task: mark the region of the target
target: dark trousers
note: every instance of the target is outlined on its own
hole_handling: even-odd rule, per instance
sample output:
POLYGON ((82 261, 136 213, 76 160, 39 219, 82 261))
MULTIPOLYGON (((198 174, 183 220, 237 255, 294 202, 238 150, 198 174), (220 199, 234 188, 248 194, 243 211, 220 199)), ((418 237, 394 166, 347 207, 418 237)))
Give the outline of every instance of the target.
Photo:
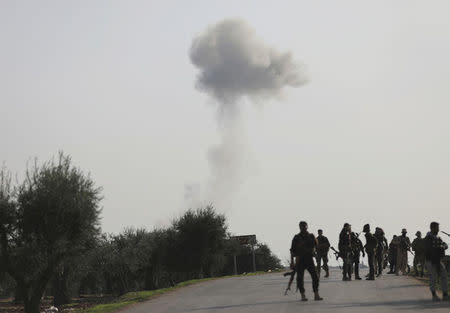
POLYGON ((328 264, 327 266, 328 260, 327 254, 318 254, 316 258, 317 268, 317 272, 319 277, 320 277, 321 267, 322 259, 323 261, 323 267, 326 273, 330 272, 329 271, 328 264))
POLYGON ((377 273, 380 274, 382 273, 383 265, 383 251, 381 250, 382 251, 377 251, 376 255, 377 269, 377 273))
POLYGON ((359 274, 359 260, 355 260, 357 261, 354 261, 354 275, 355 279, 360 277, 359 274))
POLYGON ((422 253, 418 253, 416 250, 415 255, 413 260, 414 272, 415 270, 415 275, 418 275, 419 273, 418 268, 418 264, 422 265, 421 266, 421 268, 420 275, 422 276, 424 275, 425 261, 425 255, 422 253))
POLYGON ((343 253, 343 277, 346 278, 351 278, 352 272, 352 253, 348 251, 343 253))
POLYGON ((358 252, 358 255, 355 255, 353 261, 354 270, 354 274, 355 278, 361 277, 359 275, 359 269, 360 259, 359 261, 360 257, 358 252))
POLYGON ((350 278, 351 278, 352 270, 352 264, 350 262, 346 261, 344 261, 343 264, 343 277, 350 278))
POLYGON ((396 255, 396 253, 392 253, 389 258, 390 260, 389 259, 390 267, 390 272, 395 272, 396 268, 397 253, 396 255))
POLYGON ((374 278, 374 266, 375 256, 373 251, 367 251, 368 262, 369 268, 369 278, 374 278))
POLYGON ((305 270, 307 270, 311 276, 312 279, 313 291, 317 293, 319 285, 319 281, 318 277, 312 256, 308 257, 298 258, 297 265, 297 287, 301 293, 305 293, 304 284, 304 274, 305 270))

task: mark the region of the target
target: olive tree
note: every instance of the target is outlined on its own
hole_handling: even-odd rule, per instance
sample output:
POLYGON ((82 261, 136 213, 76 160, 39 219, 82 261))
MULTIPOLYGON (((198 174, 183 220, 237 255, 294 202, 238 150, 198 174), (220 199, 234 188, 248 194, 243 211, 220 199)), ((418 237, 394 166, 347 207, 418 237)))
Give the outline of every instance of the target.
POLYGON ((0 192, 0 259, 1 265, 5 270, 16 282, 18 295, 24 303, 26 313, 40 313, 40 302, 48 283, 65 262, 78 255, 83 254, 91 240, 99 234, 99 215, 100 189, 95 186, 91 178, 80 170, 72 165, 70 157, 60 153, 58 159, 50 161, 38 166, 37 162, 27 170, 24 181, 13 189, 10 177, 5 170, 2 170, 0 192))
POLYGON ((171 259, 176 262, 178 269, 182 271, 186 271, 197 272, 199 277, 206 275, 211 276, 216 269, 215 263, 223 252, 227 235, 227 228, 225 216, 216 212, 212 206, 208 206, 205 208, 194 210, 189 210, 182 215, 179 219, 174 221, 172 226, 175 231, 175 243, 176 247, 171 251, 176 253, 171 259))

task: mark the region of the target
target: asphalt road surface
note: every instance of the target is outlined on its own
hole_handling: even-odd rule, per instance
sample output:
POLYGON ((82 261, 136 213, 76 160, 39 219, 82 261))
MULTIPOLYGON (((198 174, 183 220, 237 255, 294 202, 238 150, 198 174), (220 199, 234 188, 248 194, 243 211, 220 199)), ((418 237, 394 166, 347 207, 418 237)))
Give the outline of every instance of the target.
MULTIPOLYGON (((196 313, 213 312, 217 313, 236 312, 274 313, 289 312, 314 312, 325 313, 356 312, 360 313, 369 312, 383 313, 388 312, 428 312, 432 313, 445 312, 450 313, 450 302, 431 302, 431 295, 427 286, 411 277, 384 275, 375 281, 354 281, 346 282, 342 281, 338 270, 333 270, 329 279, 321 279, 320 290, 323 301, 314 301, 309 274, 305 273, 305 288, 309 301, 301 303, 299 293, 291 292, 284 297, 284 290, 289 280, 279 273, 256 276, 228 278, 205 282, 180 289, 126 309, 125 313, 168 313, 189 312, 196 313)), ((295 281, 292 288, 295 289, 295 281)))

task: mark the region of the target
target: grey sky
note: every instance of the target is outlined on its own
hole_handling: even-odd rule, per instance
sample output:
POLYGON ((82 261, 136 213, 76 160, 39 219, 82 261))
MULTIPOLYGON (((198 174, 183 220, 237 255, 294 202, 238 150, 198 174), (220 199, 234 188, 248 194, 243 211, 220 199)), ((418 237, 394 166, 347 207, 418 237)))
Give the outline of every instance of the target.
POLYGON ((288 90, 283 99, 272 99, 262 104, 245 103, 242 116, 249 160, 245 177, 228 208, 218 208, 229 217, 230 231, 237 234, 256 233, 259 239, 268 243, 281 258, 285 258, 291 237, 295 233, 299 219, 307 219, 312 230, 321 227, 334 244, 343 222, 349 221, 358 232, 366 222, 383 227, 389 236, 407 226, 412 237, 416 228, 425 231, 430 220, 441 220, 443 229, 450 228, 450 125, 448 121, 450 114, 450 26, 448 1, 191 1, 0 1, 0 139, 2 143, 0 158, 14 172, 22 173, 26 162, 34 155, 43 161, 63 150, 71 155, 78 166, 90 171, 96 183, 104 188, 103 230, 115 233, 130 225, 150 227, 165 225, 185 209, 184 186, 191 183, 206 187, 210 176, 207 155, 209 147, 221 141, 216 122, 217 107, 209 97, 195 89, 196 70, 189 60, 189 50, 193 39, 210 25, 226 18, 239 17, 251 25, 265 42, 293 55, 307 66, 311 82, 301 88, 288 90))
POLYGON ((198 71, 196 75, 196 88, 212 97, 217 105, 218 130, 221 138, 220 142, 210 149, 208 156, 211 172, 211 178, 206 191, 199 190, 194 197, 203 200, 203 204, 213 203, 218 207, 231 207, 236 190, 239 190, 249 167, 245 124, 247 120, 241 116, 247 100, 255 104, 260 104, 271 98, 280 100, 286 88, 297 88, 308 82, 305 66, 293 59, 291 52, 281 52, 264 42, 245 20, 237 18, 228 18, 207 27, 205 31, 193 39, 189 55, 192 63, 198 71))

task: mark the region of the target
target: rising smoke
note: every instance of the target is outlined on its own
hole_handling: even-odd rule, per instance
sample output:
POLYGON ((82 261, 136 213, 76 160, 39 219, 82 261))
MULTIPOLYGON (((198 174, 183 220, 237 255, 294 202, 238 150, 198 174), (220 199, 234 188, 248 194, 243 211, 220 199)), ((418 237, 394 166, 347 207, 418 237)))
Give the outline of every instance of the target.
POLYGON ((288 52, 281 53, 274 48, 266 44, 257 36, 255 31, 244 21, 240 19, 226 19, 212 26, 193 40, 190 52, 190 59, 192 63, 198 70, 196 86, 199 90, 206 93, 218 102, 219 127, 221 134, 221 143, 210 150, 209 159, 212 175, 212 181, 210 193, 206 200, 220 203, 231 200, 232 195, 243 179, 242 175, 245 165, 246 139, 243 131, 239 105, 245 97, 258 100, 278 97, 285 87, 300 87, 308 81, 302 65, 294 61, 292 55, 288 52))

